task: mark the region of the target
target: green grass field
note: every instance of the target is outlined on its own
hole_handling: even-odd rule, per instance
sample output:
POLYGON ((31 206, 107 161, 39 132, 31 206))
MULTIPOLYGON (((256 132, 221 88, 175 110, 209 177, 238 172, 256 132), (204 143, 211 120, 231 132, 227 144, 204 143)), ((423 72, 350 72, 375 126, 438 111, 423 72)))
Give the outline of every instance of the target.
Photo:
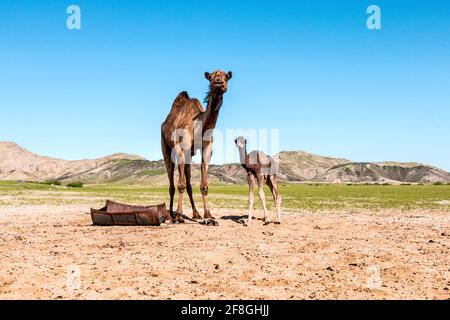
MULTIPOLYGON (((429 209, 445 211, 450 211, 450 205, 447 204, 450 199, 450 185, 334 185, 280 184, 280 189, 283 199, 283 208, 290 210, 306 210, 315 211, 347 209, 367 209, 371 210, 394 209, 404 210, 421 209, 429 209)), ((87 204, 100 205, 107 199, 138 204, 168 202, 168 194, 167 187, 154 187, 119 185, 89 185, 82 188, 73 188, 35 183, 0 181, 0 205, 54 204, 87 204)), ((210 185, 210 200, 212 208, 236 208, 245 209, 247 205, 247 185, 210 185)), ((197 186, 194 190, 197 205, 201 209, 201 196, 197 186)), ((269 190, 266 188, 266 195, 269 208, 273 210, 273 202, 269 190)), ((261 208, 255 191, 256 202, 256 208, 261 208)), ((185 207, 189 208, 187 194, 185 200, 185 207)))

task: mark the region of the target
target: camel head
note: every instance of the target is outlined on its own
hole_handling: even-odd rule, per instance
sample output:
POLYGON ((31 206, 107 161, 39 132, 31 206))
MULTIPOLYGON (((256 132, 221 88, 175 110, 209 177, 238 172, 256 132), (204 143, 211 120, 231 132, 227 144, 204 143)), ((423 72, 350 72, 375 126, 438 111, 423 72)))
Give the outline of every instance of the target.
POLYGON ((228 81, 232 78, 232 72, 230 71, 227 73, 223 72, 225 71, 217 70, 210 74, 209 72, 205 72, 205 78, 210 81, 210 91, 214 93, 222 94, 226 92, 227 90, 227 85, 228 81))
POLYGON ((245 147, 247 143, 247 140, 243 137, 241 136, 237 138, 236 137, 235 142, 236 146, 240 149, 246 148, 245 147))

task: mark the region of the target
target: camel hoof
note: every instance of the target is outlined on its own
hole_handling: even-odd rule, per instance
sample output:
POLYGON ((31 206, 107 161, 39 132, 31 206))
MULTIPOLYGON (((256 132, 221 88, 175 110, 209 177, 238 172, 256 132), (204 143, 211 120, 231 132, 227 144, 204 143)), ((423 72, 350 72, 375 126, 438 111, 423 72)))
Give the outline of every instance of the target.
POLYGON ((199 222, 199 223, 206 226, 217 226, 219 225, 217 221, 214 219, 204 219, 199 222))
POLYGON ((194 213, 192 219, 193 220, 198 220, 203 219, 201 217, 198 213, 194 213))
POLYGON ((210 213, 209 211, 208 211, 204 213, 204 219, 215 219, 210 213))
POLYGON ((279 225, 281 224, 281 221, 275 221, 274 224, 279 225))
POLYGON ((182 214, 177 213, 176 218, 175 216, 175 221, 179 223, 185 223, 185 221, 182 217, 182 214))
POLYGON ((265 221, 263 225, 266 226, 270 224, 270 221, 265 221))

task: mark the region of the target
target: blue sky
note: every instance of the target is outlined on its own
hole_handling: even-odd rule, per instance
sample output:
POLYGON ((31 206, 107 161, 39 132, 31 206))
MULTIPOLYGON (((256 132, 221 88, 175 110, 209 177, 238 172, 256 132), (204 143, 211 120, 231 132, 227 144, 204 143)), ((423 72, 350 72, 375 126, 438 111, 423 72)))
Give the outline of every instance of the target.
POLYGON ((13 141, 37 153, 69 159, 92 158, 116 152, 136 153, 151 159, 160 159, 160 124, 165 118, 176 95, 186 89, 191 96, 203 99, 208 85, 202 73, 220 68, 234 72, 217 127, 222 130, 230 128, 280 129, 280 150, 304 150, 319 154, 346 158, 356 161, 413 161, 429 163, 450 171, 450 1, 362 1, 283 1, 245 0, 219 1, 59 0, 47 1, 1 0, 0 8, 0 140, 13 141), (382 15, 382 31, 366 29, 366 8, 372 4, 380 5, 382 15), (66 7, 72 4, 80 5, 82 16, 82 30, 66 29, 66 7))

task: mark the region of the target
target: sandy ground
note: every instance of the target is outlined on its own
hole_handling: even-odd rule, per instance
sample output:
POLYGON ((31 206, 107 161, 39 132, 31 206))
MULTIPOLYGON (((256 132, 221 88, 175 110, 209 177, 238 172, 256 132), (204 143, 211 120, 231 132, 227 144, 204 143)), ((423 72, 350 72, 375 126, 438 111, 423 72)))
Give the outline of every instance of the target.
POLYGON ((450 217, 446 213, 421 211, 407 212, 292 212, 285 215, 283 225, 263 226, 262 221, 255 221, 251 227, 245 227, 236 220, 246 213, 238 210, 214 210, 220 225, 215 227, 191 223, 180 225, 167 224, 161 227, 93 227, 89 215, 82 214, 89 209, 89 205, 34 206, 0 206, 0 299, 257 299, 402 299, 409 298, 432 299, 450 299, 450 217))

